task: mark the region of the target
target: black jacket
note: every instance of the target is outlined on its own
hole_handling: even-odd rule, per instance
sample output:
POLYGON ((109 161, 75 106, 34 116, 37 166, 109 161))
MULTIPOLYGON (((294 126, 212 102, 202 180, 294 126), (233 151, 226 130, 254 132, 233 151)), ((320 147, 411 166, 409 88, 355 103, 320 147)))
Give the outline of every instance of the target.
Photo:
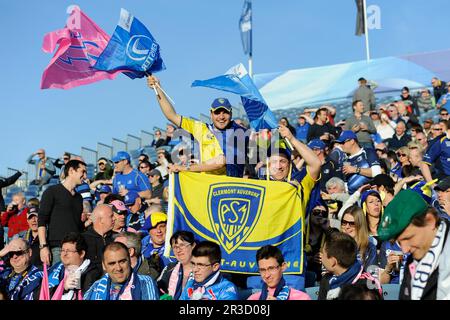
POLYGON ((83 203, 82 196, 76 192, 73 196, 62 184, 56 184, 58 185, 50 186, 43 194, 39 209, 38 220, 38 226, 48 226, 48 236, 47 240, 51 247, 57 247, 61 246, 61 242, 67 233, 72 232, 80 233, 83 229, 83 223, 81 220, 81 216, 83 209, 83 203))
POLYGON ((82 235, 86 242, 88 247, 86 253, 85 258, 91 260, 91 264, 95 266, 100 276, 103 272, 102 263, 103 251, 107 244, 113 243, 112 232, 108 232, 105 236, 102 236, 96 232, 92 225, 86 231, 82 233, 82 235))
POLYGON ((325 125, 321 125, 314 123, 314 124, 310 126, 309 131, 308 129, 307 140, 308 142, 312 140, 313 139, 320 139, 320 135, 321 136, 327 132, 328 133, 336 138, 339 136, 339 130, 335 127, 329 123, 323 124, 325 125))
POLYGON ((439 98, 443 95, 447 93, 447 86, 446 82, 442 81, 441 81, 440 85, 436 87, 433 87, 433 94, 435 98, 436 103, 438 102, 439 98))

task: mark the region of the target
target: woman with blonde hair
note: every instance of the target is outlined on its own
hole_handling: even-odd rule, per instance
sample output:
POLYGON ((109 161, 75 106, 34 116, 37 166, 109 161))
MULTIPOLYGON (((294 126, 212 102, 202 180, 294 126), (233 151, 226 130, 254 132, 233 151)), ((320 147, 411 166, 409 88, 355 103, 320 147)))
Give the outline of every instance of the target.
POLYGON ((363 264, 365 271, 369 266, 377 264, 377 252, 376 247, 369 239, 369 234, 365 216, 364 215, 363 209, 355 205, 346 209, 341 220, 341 231, 351 236, 356 242, 358 246, 358 250, 357 257, 359 261, 363 264))
POLYGON ((406 146, 405 146, 398 149, 397 148, 396 154, 401 165, 403 167, 410 164, 409 158, 410 154, 410 151, 408 147, 406 146))

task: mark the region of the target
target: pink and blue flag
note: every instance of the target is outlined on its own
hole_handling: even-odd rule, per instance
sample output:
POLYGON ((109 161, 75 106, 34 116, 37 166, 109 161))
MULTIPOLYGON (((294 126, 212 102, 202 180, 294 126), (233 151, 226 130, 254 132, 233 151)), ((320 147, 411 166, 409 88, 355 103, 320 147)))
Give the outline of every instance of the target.
POLYGON ((103 30, 76 6, 70 7, 70 15, 64 28, 46 34, 44 40, 42 48, 44 52, 51 53, 58 47, 50 63, 44 71, 41 82, 41 89, 53 88, 68 89, 106 79, 114 79, 120 70, 112 72, 99 71, 93 68, 98 58, 105 48, 110 38, 103 30))

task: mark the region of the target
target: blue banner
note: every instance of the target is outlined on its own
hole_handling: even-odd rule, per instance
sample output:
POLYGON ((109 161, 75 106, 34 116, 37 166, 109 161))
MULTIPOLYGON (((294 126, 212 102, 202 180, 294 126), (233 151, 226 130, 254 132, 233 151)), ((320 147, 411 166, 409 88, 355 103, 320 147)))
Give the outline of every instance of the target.
POLYGON ((251 127, 257 131, 261 129, 275 129, 278 125, 276 118, 270 109, 243 65, 240 64, 230 69, 225 75, 206 80, 195 80, 192 84, 193 87, 201 86, 208 87, 220 90, 237 94, 241 96, 242 103, 248 117, 251 127))
POLYGON ((271 244, 279 247, 283 254, 288 267, 285 273, 290 274, 301 274, 303 270, 303 254, 302 231, 304 203, 307 199, 302 199, 298 192, 296 187, 288 183, 272 181, 263 181, 204 174, 182 172, 178 174, 171 174, 170 186, 168 224, 166 238, 166 255, 170 254, 170 246, 169 239, 174 232, 181 230, 187 230, 194 233, 196 240, 200 241, 209 240, 219 244, 222 252, 222 270, 226 272, 252 274, 258 274, 258 266, 256 262, 256 252, 260 247, 271 244))
POLYGON ((242 13, 239 22, 239 26, 241 33, 241 37, 244 53, 251 56, 252 54, 252 5, 250 0, 245 0, 242 13))
POLYGON ((121 8, 120 19, 114 33, 105 49, 98 59, 94 67, 95 69, 105 71, 130 70, 124 73, 131 78, 142 78, 148 73, 157 72, 166 69, 160 54, 160 46, 146 27, 136 18, 124 9, 121 8))

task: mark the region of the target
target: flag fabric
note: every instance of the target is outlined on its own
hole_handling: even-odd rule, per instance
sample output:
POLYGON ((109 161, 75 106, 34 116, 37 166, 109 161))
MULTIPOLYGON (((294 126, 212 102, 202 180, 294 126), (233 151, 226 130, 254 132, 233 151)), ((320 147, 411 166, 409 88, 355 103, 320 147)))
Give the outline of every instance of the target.
POLYGON ((245 0, 242 13, 239 22, 239 26, 241 34, 241 37, 244 53, 251 56, 252 54, 252 5, 250 0, 245 0))
POLYGON ((365 14, 365 10, 363 0, 355 0, 357 8, 356 27, 355 35, 360 36, 365 34, 365 17, 364 19, 365 14))
POLYGON ((40 291, 39 300, 50 300, 49 280, 48 275, 47 265, 44 262, 43 267, 43 275, 41 287, 40 291))
POLYGON ((45 34, 42 48, 44 52, 51 53, 58 47, 50 63, 44 71, 41 82, 41 89, 53 88, 68 89, 106 79, 114 79, 118 73, 110 73, 96 70, 92 68, 99 56, 106 46, 109 40, 109 36, 76 6, 73 6, 71 13, 65 28, 45 34), (69 21, 75 21, 75 23, 69 23, 69 21))
POLYGON ((121 9, 119 22, 106 48, 100 56, 94 68, 105 71, 128 70, 125 74, 131 78, 143 78, 146 74, 164 70, 165 66, 160 55, 160 46, 146 27, 137 18, 132 15, 125 9, 121 9))
POLYGON ((227 71, 225 75, 206 80, 197 80, 192 83, 193 88, 199 86, 212 88, 237 94, 241 96, 241 100, 249 120, 251 127, 257 131, 261 129, 273 129, 278 126, 276 118, 270 109, 243 65, 239 64, 227 71))
POLYGON ((254 180, 185 172, 170 175, 168 221, 165 254, 172 257, 169 239, 173 233, 179 230, 185 230, 193 232, 198 241, 210 240, 219 244, 222 252, 222 271, 233 273, 258 274, 258 266, 255 259, 256 251, 261 247, 269 244, 278 246, 283 254, 288 267, 285 273, 290 274, 303 274, 303 250, 302 235, 304 203, 310 199, 302 197, 295 186, 285 182, 254 180))

